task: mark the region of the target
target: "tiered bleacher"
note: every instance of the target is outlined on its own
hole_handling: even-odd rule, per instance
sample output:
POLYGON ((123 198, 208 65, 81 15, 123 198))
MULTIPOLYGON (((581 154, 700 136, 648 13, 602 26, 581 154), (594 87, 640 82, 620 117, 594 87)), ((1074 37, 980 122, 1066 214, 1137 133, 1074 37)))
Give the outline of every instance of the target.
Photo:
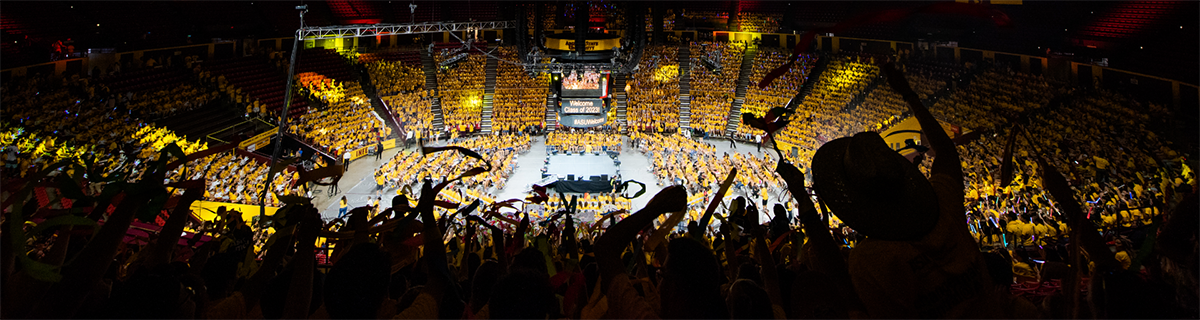
MULTIPOLYGON (((270 67, 265 59, 258 57, 247 57, 212 63, 205 67, 207 74, 202 74, 202 81, 216 86, 231 99, 241 98, 246 100, 259 102, 262 106, 262 113, 269 116, 278 116, 282 110, 285 103, 286 74, 281 70, 270 67)), ((304 97, 295 95, 289 110, 289 118, 296 118, 305 113, 310 104, 304 97)))
MULTIPOLYGON (((508 63, 499 62, 497 66, 498 70, 493 100, 492 130, 500 132, 518 132, 533 129, 541 129, 544 125, 546 110, 546 99, 549 88, 550 75, 546 73, 537 74, 536 78, 531 77, 522 67, 508 63)), ((502 60, 511 61, 518 61, 515 48, 508 46, 501 46, 495 54, 502 60)))
POLYGON ((631 130, 659 132, 667 132, 677 130, 679 122, 679 105, 678 98, 680 73, 677 58, 677 47, 671 46, 653 45, 646 48, 639 63, 639 69, 627 83, 628 108, 627 115, 631 130))
POLYGON ((986 70, 974 77, 970 86, 953 92, 930 107, 930 111, 941 120, 969 128, 991 128, 1018 114, 1045 106, 1056 94, 1063 93, 1062 89, 1053 86, 1040 76, 1014 72, 1007 69, 986 70))
POLYGON ((746 48, 746 43, 702 42, 691 42, 692 61, 690 91, 691 128, 701 130, 711 135, 722 135, 728 123, 729 110, 735 97, 740 69, 746 48), (701 61, 706 57, 720 64, 721 68, 720 72, 713 72, 701 61))
POLYGON ((288 128, 289 132, 300 136, 315 146, 330 154, 340 155, 374 143, 390 134, 389 130, 373 112, 368 98, 363 94, 361 86, 356 82, 341 82, 330 79, 309 82, 305 87, 312 97, 324 104, 324 108, 311 108, 288 128))
MULTIPOLYGON (((806 56, 792 66, 786 73, 775 80, 765 88, 761 89, 756 85, 771 71, 784 64, 791 54, 786 50, 778 48, 764 48, 760 47, 755 56, 757 63, 753 64, 744 102, 742 106, 742 113, 751 113, 761 117, 772 108, 785 106, 806 82, 808 73, 813 67, 816 57, 806 56)), ((763 132, 742 122, 738 127, 736 135, 741 139, 754 140, 753 136, 761 136, 763 132)))
MULTIPOLYGON (((438 94, 443 114, 443 122, 447 130, 451 132, 473 132, 478 130, 482 119, 481 116, 482 100, 484 93, 485 71, 486 57, 478 54, 471 54, 451 68, 442 68, 437 72, 438 94)), ((435 62, 439 63, 451 57, 436 54, 435 62)))

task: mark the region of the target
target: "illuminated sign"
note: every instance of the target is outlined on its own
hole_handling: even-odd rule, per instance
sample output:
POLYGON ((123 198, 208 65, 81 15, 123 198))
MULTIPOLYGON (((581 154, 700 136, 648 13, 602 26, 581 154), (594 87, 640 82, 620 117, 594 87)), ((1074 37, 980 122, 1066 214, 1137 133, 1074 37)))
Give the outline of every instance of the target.
POLYGON ((566 115, 579 114, 598 114, 603 112, 605 108, 604 100, 599 99, 575 99, 571 100, 563 100, 561 113, 566 115))
MULTIPOLYGON (((587 40, 585 42, 585 51, 608 51, 620 47, 620 38, 615 38, 613 39, 587 40)), ((545 47, 548 49, 566 51, 575 51, 575 38, 566 39, 552 38, 548 37, 545 43, 545 47)))
POLYGON ((568 115, 563 114, 560 118, 560 124, 570 127, 583 128, 599 126, 605 124, 607 120, 606 114, 590 114, 568 115))

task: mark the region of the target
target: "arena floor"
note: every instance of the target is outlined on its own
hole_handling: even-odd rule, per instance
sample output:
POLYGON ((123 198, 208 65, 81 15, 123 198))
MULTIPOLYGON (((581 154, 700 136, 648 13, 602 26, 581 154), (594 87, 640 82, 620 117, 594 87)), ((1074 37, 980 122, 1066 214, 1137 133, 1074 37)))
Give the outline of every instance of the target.
MULTIPOLYGON (((339 183, 339 192, 332 196, 328 194, 329 187, 318 187, 313 194, 315 207, 324 208, 321 213, 323 219, 332 219, 338 216, 339 210, 338 201, 342 196, 346 196, 350 207, 370 205, 375 197, 384 196, 384 202, 390 201, 390 196, 395 194, 395 188, 389 188, 377 193, 373 174, 379 167, 404 148, 386 149, 380 161, 371 155, 352 162, 346 174, 339 183)), ((517 166, 504 188, 496 194, 496 199, 500 200, 526 197, 531 185, 541 180, 541 169, 546 156, 545 137, 535 136, 528 152, 517 157, 517 166)), ((623 137, 624 150, 617 158, 621 161, 620 170, 623 180, 635 180, 645 183, 647 189, 645 194, 633 200, 633 208, 641 208, 664 187, 657 183, 657 178, 652 174, 649 158, 639 152, 628 147, 629 137, 623 137)), ((715 145, 717 152, 740 152, 758 155, 769 150, 757 151, 755 145, 738 142, 736 149, 730 147, 728 139, 707 139, 703 141, 715 145)), ((579 168, 579 172, 612 172, 611 162, 603 161, 587 163, 598 168, 579 168)), ((745 195, 731 189, 731 196, 745 195)), ((443 141, 432 146, 445 145, 443 141)))

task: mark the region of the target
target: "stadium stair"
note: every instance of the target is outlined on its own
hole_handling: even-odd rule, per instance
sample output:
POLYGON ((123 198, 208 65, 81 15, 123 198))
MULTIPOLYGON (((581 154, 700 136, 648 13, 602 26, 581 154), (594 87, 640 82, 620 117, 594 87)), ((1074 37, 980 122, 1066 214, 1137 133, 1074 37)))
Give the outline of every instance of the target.
POLYGON ((690 130, 690 85, 691 71, 690 46, 686 44, 680 46, 678 53, 678 63, 680 71, 679 88, 679 126, 680 130, 690 130))
POLYGON ((361 64, 357 69, 360 74, 360 84, 364 92, 368 97, 373 109, 377 115, 384 119, 384 123, 388 125, 391 130, 393 136, 397 136, 402 134, 401 129, 394 116, 380 98, 376 89, 372 84, 369 72, 366 72, 364 67, 361 64))
POLYGON ((545 124, 546 124, 545 131, 550 132, 555 131, 558 124, 557 121, 557 116, 555 112, 555 100, 553 93, 548 92, 547 95, 545 107, 546 107, 546 111, 545 124))
POLYGON ((493 106, 493 99, 495 91, 497 72, 497 60, 490 56, 486 59, 485 71, 486 77, 484 91, 485 89, 481 110, 481 132, 486 134, 492 132, 493 106))
POLYGON ((616 114, 617 119, 616 119, 620 132, 624 134, 628 132, 627 127, 627 96, 625 91, 626 79, 624 74, 616 74, 614 82, 614 90, 613 97, 616 99, 615 104, 617 109, 616 114))
POLYGON ((440 104, 440 99, 436 94, 437 86, 436 69, 434 61, 429 51, 422 50, 420 58, 424 74, 426 79, 425 88, 433 96, 431 110, 434 116, 432 123, 434 132, 444 132, 443 114, 440 104))
POLYGON ((745 51, 740 70, 738 84, 735 93, 735 98, 732 104, 728 118, 729 122, 726 129, 726 135, 731 137, 737 130, 742 118, 740 109, 745 100, 746 93, 752 68, 752 62, 756 56, 757 52, 757 46, 751 45, 745 51))

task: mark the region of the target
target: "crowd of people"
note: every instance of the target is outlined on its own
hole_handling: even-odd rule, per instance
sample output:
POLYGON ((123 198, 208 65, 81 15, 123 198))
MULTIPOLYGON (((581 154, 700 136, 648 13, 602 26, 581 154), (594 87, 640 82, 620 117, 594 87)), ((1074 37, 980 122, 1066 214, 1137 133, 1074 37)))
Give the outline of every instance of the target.
POLYGON ((679 121, 679 93, 678 48, 674 46, 658 45, 652 45, 645 48, 639 65, 639 69, 627 83, 627 115, 628 125, 632 131, 671 132, 677 130, 679 121))
POLYGON ((365 64, 373 86, 380 96, 414 92, 424 87, 425 81, 425 76, 420 65, 407 64, 400 61, 379 61, 365 64))
MULTIPOLYGON (((679 134, 632 133, 631 137, 637 150, 647 156, 652 164, 650 170, 658 180, 657 184, 661 186, 680 185, 686 187, 691 195, 700 195, 711 201, 712 193, 732 168, 736 168, 739 172, 731 188, 737 193, 764 205, 772 201, 782 203, 776 196, 783 190, 780 178, 773 171, 774 156, 770 152, 757 155, 751 152, 718 155, 714 146, 679 134)), ((694 203, 691 212, 702 211, 707 201, 694 203)))
POLYGON ((1063 106, 1049 106, 1047 112, 1036 113, 1021 134, 1028 134, 1017 140, 1012 184, 1004 188, 998 187, 997 174, 1000 170, 1000 161, 990 155, 1002 154, 1006 137, 1015 129, 1000 130, 994 137, 982 137, 959 147, 965 166, 966 206, 979 222, 980 238, 1000 233, 991 230, 1012 228, 1013 222, 1047 226, 1034 228, 1034 233, 1019 227, 1019 241, 1028 245, 1038 239, 1052 239, 1069 231, 1057 226, 1061 222, 1048 202, 1044 183, 1037 174, 1040 165, 1032 158, 1038 153, 1054 156, 1049 164, 1062 173, 1074 187, 1074 200, 1092 205, 1100 228, 1128 236, 1131 230, 1150 225, 1151 220, 1161 213, 1169 192, 1194 185, 1194 175, 1178 153, 1154 133, 1138 123, 1147 121, 1152 115, 1145 106, 1118 95, 1106 92, 1099 92, 1063 106))
POLYGON ((287 128, 292 133, 302 137, 314 145, 333 155, 341 155, 376 142, 390 134, 390 129, 383 125, 379 118, 372 113, 369 100, 363 93, 360 84, 353 82, 342 83, 335 81, 313 82, 307 87, 315 99, 321 101, 325 104, 324 108, 309 108, 307 113, 300 116, 297 122, 287 128))
MULTIPOLYGON (((179 168, 166 175, 172 181, 181 181, 205 178, 209 182, 205 186, 204 199, 212 201, 252 205, 259 205, 262 198, 261 193, 265 186, 267 175, 270 169, 268 163, 247 156, 239 155, 233 151, 228 151, 191 161, 184 167, 179 168)), ((275 175, 271 185, 272 189, 267 194, 267 200, 264 204, 271 207, 279 207, 284 204, 279 200, 278 195, 297 195, 295 191, 298 186, 294 186, 293 182, 296 177, 294 172, 289 169, 275 175)), ((175 189, 175 195, 182 195, 185 190, 175 189)))
MULTIPOLYGON (((741 113, 751 113, 761 117, 772 108, 786 106, 808 80, 808 76, 812 69, 817 58, 813 56, 806 55, 798 61, 784 74, 772 82, 766 88, 760 88, 756 85, 770 72, 785 63, 791 54, 784 49, 769 47, 759 47, 754 61, 762 61, 751 66, 750 82, 747 87, 746 96, 741 108, 741 113)), ((742 122, 738 127, 736 134, 740 138, 750 140, 765 133, 742 122)))
POLYGON ((430 137, 434 130, 433 126, 434 116, 432 109, 433 97, 428 90, 418 90, 410 93, 401 93, 389 96, 381 96, 381 99, 396 119, 401 131, 402 129, 405 135, 412 135, 412 138, 421 137, 430 137))
POLYGON ((573 153, 603 153, 609 151, 619 152, 621 150, 622 140, 621 136, 612 133, 598 132, 590 132, 580 131, 576 132, 568 131, 554 131, 546 134, 546 144, 548 151, 554 152, 573 153))
POLYGON ((729 122, 729 111, 735 98, 740 69, 747 45, 743 42, 691 42, 690 49, 693 54, 691 60, 690 99, 691 128, 701 130, 711 136, 723 136, 729 122), (717 63, 721 68, 719 73, 709 69, 703 61, 706 58, 717 63))
MULTIPOLYGON (((6 146, 1 158, 5 163, 4 178, 26 177, 57 162, 74 160, 78 164, 84 164, 79 159, 93 157, 94 172, 107 176, 124 173, 129 181, 135 181, 144 175, 166 146, 175 143, 186 155, 209 149, 209 144, 187 139, 166 128, 145 123, 131 116, 137 109, 145 116, 163 116, 155 112, 170 111, 164 107, 185 100, 201 104, 197 99, 211 98, 214 93, 189 85, 158 91, 125 94, 120 97, 84 99, 72 98, 69 87, 52 88, 42 87, 46 94, 34 94, 25 90, 39 87, 34 79, 28 83, 5 86, 4 103, 13 117, 3 122, 3 129, 0 133, 0 145, 6 146)), ((231 152, 227 152, 192 161, 165 176, 173 182, 205 177, 210 181, 201 200, 249 204, 257 204, 267 171, 266 164, 231 152)), ((292 174, 281 174, 274 182, 275 191, 284 195, 292 194, 292 174)), ((279 207, 280 203, 272 193, 267 205, 279 207)), ((98 182, 100 176, 89 178, 98 182)), ((176 194, 183 194, 178 188, 176 194)))
MULTIPOLYGON (((932 110, 968 127, 1000 130, 957 147, 942 130, 927 131, 930 154, 916 165, 895 154, 871 131, 825 143, 797 169, 768 152, 717 156, 714 147, 682 136, 631 131, 636 146, 651 158, 663 189, 642 208, 629 208, 606 226, 578 224, 568 215, 496 215, 496 204, 459 212, 455 209, 500 187, 516 165, 514 156, 528 148, 530 136, 495 135, 450 142, 482 153, 494 170, 456 182, 451 192, 437 192, 429 186, 482 164, 460 152, 402 153, 377 173, 403 192, 371 217, 367 208, 354 208, 342 219, 322 221, 313 205, 297 201, 251 227, 238 212, 217 211, 218 220, 193 228, 167 222, 153 237, 123 242, 135 213, 160 201, 144 195, 163 184, 134 174, 139 192, 128 192, 99 227, 46 224, 33 204, 8 206, 2 237, 24 237, 3 251, 5 292, 21 292, 5 296, 4 318, 333 318, 460 319, 801 318, 1193 318, 1197 316, 1196 182, 1184 155, 1143 125, 1160 110, 1106 92, 1090 93, 1056 107, 1047 103, 1064 92, 1030 76, 987 71, 932 110), (1018 143, 1014 184, 1002 191, 995 187, 1006 130, 1026 130, 1032 139, 1018 143), (736 167, 734 202, 717 204, 712 223, 704 210, 718 182, 736 167), (1017 115, 1030 115, 1023 127, 1001 128, 1017 115), (668 216, 683 211, 688 217, 672 225, 668 216), (91 237, 75 235, 90 228, 91 237)), ((111 156, 139 158, 174 137, 93 100, 5 85, 3 103, 13 111, 0 132, 16 132, 9 140, 19 141, 27 130, 41 137, 69 137, 111 156)), ((211 156, 203 174, 233 201, 256 196, 243 192, 264 182, 253 178, 263 166, 228 154, 211 156), (236 175, 244 180, 216 182, 236 175)), ((871 73, 869 68, 831 61, 829 81, 816 84, 813 95, 831 99, 801 111, 833 115, 847 104, 843 93, 862 89, 835 81, 840 74, 871 73)), ((901 72, 884 67, 889 85, 923 126, 938 127, 938 121, 901 72)), ((603 214, 622 207, 616 196, 588 194, 576 214, 603 214)), ((34 187, 32 182, 5 179, 5 188, 34 187)), ((544 202, 555 211, 563 206, 551 197, 544 202)), ((182 196, 177 205, 187 208, 193 200, 182 196)), ((188 145, 184 152, 200 151, 204 146, 188 145)))
POLYGON ((990 69, 982 72, 974 77, 969 86, 950 93, 947 97, 936 102, 930 109, 939 119, 968 128, 992 128, 1017 114, 1044 106, 1055 96, 1064 94, 1064 89, 1050 84, 1042 76, 1015 72, 1004 69, 990 69))
POLYGON ((766 13, 744 12, 739 12, 737 16, 737 21, 741 32, 772 33, 779 31, 780 22, 783 17, 783 13, 766 13))
MULTIPOLYGON (((438 94, 443 114, 443 122, 447 131, 456 132, 473 132, 478 131, 481 124, 482 99, 484 91, 486 56, 477 54, 471 54, 451 68, 439 70, 437 74, 438 94)), ((438 56, 436 62, 440 63, 446 59, 438 56)))
POLYGON ((829 61, 823 75, 812 86, 811 92, 797 108, 797 112, 790 118, 792 124, 777 133, 776 138, 778 142, 794 147, 796 152, 785 152, 785 157, 802 162, 810 158, 819 146, 832 139, 856 132, 851 129, 857 127, 856 120, 844 116, 843 112, 849 107, 856 106, 854 98, 862 93, 866 86, 878 73, 878 67, 870 64, 861 56, 849 54, 820 57, 829 61))
MULTIPOLYGON (((501 190, 517 166, 516 156, 528 152, 532 138, 527 135, 498 134, 451 140, 446 144, 466 147, 481 154, 492 166, 492 170, 457 182, 446 192, 459 199, 445 199, 460 202, 469 194, 473 198, 492 197, 501 190)), ((458 153, 448 152, 426 155, 419 150, 403 150, 376 171, 374 177, 380 190, 395 189, 398 195, 403 193, 405 189, 418 190, 421 183, 428 180, 439 182, 451 178, 453 173, 470 168, 483 166, 484 162, 458 153)))
MULTIPOLYGON (((904 113, 907 107, 902 97, 888 86, 878 86, 865 96, 862 102, 852 107, 845 117, 851 125, 846 127, 838 134, 833 136, 842 136, 850 132, 873 131, 881 132, 905 119, 904 113)), ((906 72, 905 76, 915 91, 921 99, 928 99, 936 93, 949 90, 948 83, 955 80, 959 75, 960 69, 953 66, 944 66, 920 62, 910 62, 903 65, 906 72)))
POLYGON ((601 77, 600 73, 592 71, 577 72, 576 70, 572 70, 569 74, 565 75, 562 80, 562 88, 565 90, 596 90, 600 89, 601 77))
MULTIPOLYGON (((577 198, 576 212, 583 221, 591 221, 597 224, 603 224, 606 218, 614 218, 618 220, 628 217, 628 213, 620 213, 621 210, 628 212, 633 210, 631 199, 624 197, 618 193, 586 193, 577 198)), ((539 213, 531 213, 531 218, 544 219, 550 218, 554 213, 565 210, 569 202, 569 200, 552 197, 539 206, 543 208, 539 213)))
MULTIPOLYGON (((546 114, 546 103, 549 90, 549 73, 539 73, 536 77, 532 77, 520 66, 507 63, 498 63, 495 92, 492 102, 493 106, 492 127, 493 132, 504 132, 511 133, 527 131, 539 131, 544 125, 546 114)), ((497 49, 497 56, 504 60, 515 61, 517 56, 515 48, 511 46, 502 46, 497 49)))

